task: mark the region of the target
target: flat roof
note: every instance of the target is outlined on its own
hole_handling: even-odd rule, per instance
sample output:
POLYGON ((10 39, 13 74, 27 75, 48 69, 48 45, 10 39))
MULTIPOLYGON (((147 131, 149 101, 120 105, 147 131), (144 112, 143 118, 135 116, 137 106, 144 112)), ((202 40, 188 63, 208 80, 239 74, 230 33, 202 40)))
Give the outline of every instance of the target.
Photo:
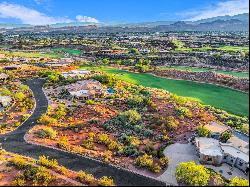
POLYGON ((224 152, 224 153, 232 155, 233 157, 237 157, 246 162, 249 162, 249 155, 243 152, 239 149, 236 148, 231 145, 227 144, 222 144, 221 147, 224 152))
POLYGON ((218 140, 211 138, 200 137, 195 139, 196 143, 196 145, 197 145, 199 149, 201 154, 213 156, 223 156, 223 153, 218 140))
POLYGON ((217 133, 222 133, 230 129, 228 126, 221 124, 216 123, 218 122, 212 122, 209 124, 207 124, 204 126, 212 132, 217 133))

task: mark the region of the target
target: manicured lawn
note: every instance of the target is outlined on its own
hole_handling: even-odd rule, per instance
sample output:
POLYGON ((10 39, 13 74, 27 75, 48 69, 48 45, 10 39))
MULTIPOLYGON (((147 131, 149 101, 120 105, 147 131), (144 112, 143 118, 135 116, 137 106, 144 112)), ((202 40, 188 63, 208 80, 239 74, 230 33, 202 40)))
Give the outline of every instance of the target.
POLYGON ((141 74, 133 73, 122 70, 115 69, 107 67, 81 67, 84 69, 101 70, 110 73, 117 74, 120 80, 142 85, 148 87, 163 89, 181 96, 192 97, 200 100, 204 104, 213 106, 238 115, 244 116, 248 116, 249 110, 249 98, 248 94, 237 91, 231 89, 208 84, 198 83, 190 81, 180 80, 174 80, 163 78, 156 77, 152 75, 148 74, 141 74))
POLYGON ((56 49, 52 49, 52 51, 57 52, 62 52, 69 53, 71 55, 80 55, 82 52, 80 50, 65 48, 54 48, 56 49))
POLYGON ((166 67, 168 68, 180 70, 186 70, 195 72, 199 72, 212 71, 223 74, 230 75, 237 77, 245 78, 249 78, 249 72, 241 72, 231 71, 215 70, 208 68, 203 68, 189 67, 179 66, 175 66, 173 67, 166 67))

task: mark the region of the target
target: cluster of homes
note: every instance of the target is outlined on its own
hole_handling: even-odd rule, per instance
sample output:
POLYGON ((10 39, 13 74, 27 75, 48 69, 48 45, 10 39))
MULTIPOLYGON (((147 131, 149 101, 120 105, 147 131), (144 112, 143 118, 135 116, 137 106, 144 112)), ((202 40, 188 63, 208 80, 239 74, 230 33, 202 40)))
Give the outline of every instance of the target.
POLYGON ((211 131, 210 137, 196 137, 194 143, 195 144, 200 163, 205 164, 211 165, 218 166, 222 165, 224 163, 228 164, 233 167, 235 167, 241 170, 246 173, 250 172, 249 171, 249 137, 245 135, 235 131, 233 131, 233 135, 229 140, 225 143, 220 142, 220 138, 222 134, 228 131, 232 131, 228 126, 215 123, 212 123, 205 126, 211 131))

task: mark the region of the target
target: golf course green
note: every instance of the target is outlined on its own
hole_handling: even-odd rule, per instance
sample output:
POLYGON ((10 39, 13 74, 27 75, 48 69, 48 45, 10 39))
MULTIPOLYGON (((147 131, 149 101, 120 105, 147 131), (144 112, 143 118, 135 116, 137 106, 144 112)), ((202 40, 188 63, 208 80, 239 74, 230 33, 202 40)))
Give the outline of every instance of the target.
POLYGON ((123 70, 120 70, 108 67, 100 67, 86 66, 82 66, 81 69, 96 70, 103 71, 109 73, 116 74, 120 80, 121 80, 148 87, 163 89, 180 96, 189 97, 195 98, 199 100, 204 104, 213 106, 231 113, 242 116, 249 116, 249 94, 219 86, 203 83, 199 83, 191 81, 181 80, 176 80, 164 78, 157 77, 150 74, 134 73, 123 70))
POLYGON ((216 70, 208 68, 204 68, 190 67, 178 66, 175 66, 171 67, 162 67, 164 70, 164 68, 168 69, 185 70, 195 72, 200 72, 213 71, 217 73, 228 75, 229 75, 242 78, 249 78, 249 72, 242 72, 230 71, 216 70))

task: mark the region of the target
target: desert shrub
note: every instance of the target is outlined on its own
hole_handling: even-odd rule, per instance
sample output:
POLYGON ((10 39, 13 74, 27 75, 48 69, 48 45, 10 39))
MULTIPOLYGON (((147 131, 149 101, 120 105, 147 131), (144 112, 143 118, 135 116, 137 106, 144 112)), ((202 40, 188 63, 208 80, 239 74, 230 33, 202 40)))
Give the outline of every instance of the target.
POLYGON ((109 151, 105 151, 103 155, 103 161, 108 163, 110 159, 111 160, 112 159, 112 155, 113 155, 111 151, 107 150, 109 151))
POLYGON ((125 146, 123 149, 118 152, 118 154, 126 156, 130 156, 135 157, 139 155, 139 153, 138 149, 134 146, 125 146))
POLYGON ((39 160, 37 161, 37 165, 38 164, 47 168, 57 168, 58 166, 58 164, 57 160, 54 159, 50 160, 46 156, 42 155, 43 156, 39 156, 39 160))
POLYGON ((190 118, 194 115, 192 113, 188 108, 184 107, 177 107, 175 108, 176 114, 180 117, 186 117, 190 118))
POLYGON ((148 168, 152 167, 153 163, 153 159, 152 155, 150 155, 144 154, 143 156, 139 156, 136 160, 136 165, 140 167, 148 167, 148 168))
POLYGON ((118 142, 114 141, 110 141, 108 145, 108 149, 112 151, 114 151, 112 150, 118 151, 122 150, 122 144, 121 146, 118 142))
POLYGON ((150 170, 151 171, 155 173, 159 173, 161 170, 161 166, 160 168, 159 164, 156 163, 154 164, 149 168, 150 170))
POLYGON ((54 114, 53 115, 54 118, 58 120, 66 116, 67 112, 66 113, 65 105, 64 104, 60 104, 56 109, 54 114))
POLYGON ((211 133, 210 130, 203 126, 199 126, 196 130, 197 131, 197 135, 200 137, 209 137, 211 133))
POLYGON ((28 165, 24 171, 23 175, 26 180, 34 180, 34 179, 36 175, 38 170, 37 167, 36 167, 29 165, 29 167, 28 165))
POLYGON ((21 93, 23 92, 18 92, 16 93, 15 94, 15 99, 19 101, 22 101, 26 98, 25 94, 21 93))
POLYGON ((95 101, 93 100, 87 100, 84 102, 88 105, 94 105, 95 103, 95 101))
POLYGON ((142 107, 145 103, 145 98, 144 96, 134 95, 132 96, 130 96, 127 101, 128 106, 133 108, 134 107, 142 107))
POLYGON ((130 136, 129 139, 129 144, 132 146, 138 147, 141 143, 141 142, 138 138, 134 136, 130 136))
POLYGON ((249 186, 249 181, 245 179, 242 179, 236 176, 235 178, 234 176, 234 178, 230 180, 229 185, 230 186, 249 186))
POLYGON ((128 110, 130 111, 126 111, 119 114, 118 119, 123 123, 128 123, 132 125, 134 125, 138 123, 141 119, 141 115, 135 110, 128 110))
POLYGON ((19 169, 24 169, 28 165, 26 160, 20 156, 18 155, 17 155, 13 157, 10 161, 13 165, 19 169))
POLYGON ((99 134, 97 138, 98 138, 98 142, 102 144, 108 145, 110 142, 111 141, 108 135, 106 134, 100 133, 102 134, 99 134))
POLYGON ((43 114, 38 121, 38 123, 46 125, 51 124, 56 124, 57 122, 57 120, 56 119, 49 116, 45 114, 43 114))
POLYGON ((173 116, 170 116, 166 118, 165 125, 168 130, 173 130, 177 129, 179 125, 179 121, 174 118, 173 116))
POLYGON ((187 185, 198 186, 207 186, 210 178, 210 175, 208 171, 204 166, 200 165, 198 165, 194 162, 186 162, 188 163, 183 162, 178 165, 176 169, 176 178, 178 181, 187 185))
POLYGON ((80 182, 90 184, 94 182, 95 180, 94 176, 90 174, 88 174, 81 170, 81 171, 78 172, 77 177, 77 178, 80 182))
POLYGON ((84 140, 82 145, 84 145, 82 146, 88 149, 93 149, 94 145, 94 140, 95 134, 91 132, 88 134, 88 138, 85 140, 84 140))
POLYGON ((52 182, 53 179, 54 181, 54 176, 49 173, 45 167, 38 167, 37 172, 34 179, 33 180, 33 185, 36 186, 39 184, 41 184, 45 186, 46 186, 51 182, 52 182))
POLYGON ((101 126, 103 127, 105 131, 112 132, 116 131, 115 130, 115 129, 112 125, 108 123, 105 123, 101 126))
POLYGON ((26 186, 26 182, 25 179, 21 178, 17 178, 12 182, 12 186, 26 186))
POLYGON ((39 130, 36 134, 37 134, 39 138, 44 138, 55 139, 57 136, 57 131, 50 127, 44 127, 44 128, 39 130))
POLYGON ((21 119, 21 122, 23 122, 28 119, 30 115, 28 114, 24 114, 21 119))
POLYGON ((143 135, 146 137, 149 137, 153 135, 153 131, 149 129, 147 129, 143 131, 143 135))
POLYGON ((221 136, 220 141, 224 142, 224 143, 228 141, 232 136, 232 132, 231 131, 228 131, 224 132, 221 136))
POLYGON ((163 167, 167 167, 169 162, 169 161, 168 157, 164 157, 166 156, 162 157, 159 159, 161 167, 162 166, 163 167))
POLYGON ((105 176, 104 176, 100 178, 98 182, 99 185, 102 186, 114 186, 115 185, 113 179, 109 177, 105 176))
POLYGON ((62 137, 60 137, 58 142, 57 145, 60 149, 66 149, 66 151, 69 145, 68 138, 65 136, 62 137))

